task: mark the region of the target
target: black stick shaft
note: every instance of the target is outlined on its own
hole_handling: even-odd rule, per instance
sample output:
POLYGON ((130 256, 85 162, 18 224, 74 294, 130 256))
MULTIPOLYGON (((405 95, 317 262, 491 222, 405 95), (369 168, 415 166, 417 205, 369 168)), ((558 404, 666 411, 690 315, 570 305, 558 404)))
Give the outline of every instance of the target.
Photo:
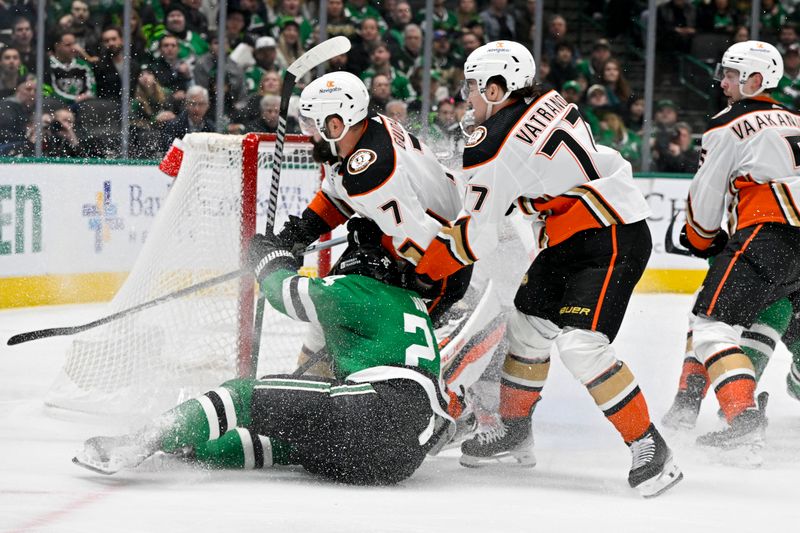
POLYGON ((82 325, 38 330, 14 335, 7 341, 7 345, 14 345, 38 339, 56 336, 73 335, 108 323, 175 299, 240 277, 248 273, 250 269, 233 271, 185 288, 102 318, 82 325))
MULTIPOLYGON (((277 207, 285 137, 289 103, 295 83, 295 77, 292 73, 286 72, 282 86, 278 128, 276 134, 275 150, 272 162, 272 173, 267 210, 267 218, 265 230, 265 234, 272 233, 274 229, 277 207)), ((263 328, 263 318, 266 304, 264 295, 259 291, 253 327, 253 344, 252 342, 250 377, 256 377, 260 347, 261 336, 263 328)))
MULTIPOLYGON (((229 281, 250 273, 249 269, 243 269, 224 274, 165 295, 85 324, 76 326, 43 329, 14 335, 7 341, 7 345, 14 345, 34 340, 56 336, 73 335, 120 319, 158 305, 229 281)), ((310 246, 302 253, 304 255, 332 247, 346 241, 346 238, 338 238, 315 245, 310 246)))

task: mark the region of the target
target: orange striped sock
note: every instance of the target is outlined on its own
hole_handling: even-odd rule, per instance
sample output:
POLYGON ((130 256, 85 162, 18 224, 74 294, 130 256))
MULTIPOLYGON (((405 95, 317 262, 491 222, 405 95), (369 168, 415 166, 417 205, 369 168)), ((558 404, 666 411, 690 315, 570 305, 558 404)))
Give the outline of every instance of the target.
POLYGON ((648 409, 645 398, 637 386, 635 390, 635 395, 615 411, 608 410, 604 413, 607 418, 614 426, 620 434, 625 442, 629 443, 641 437, 647 430, 651 423, 648 409))
POLYGON ((723 382, 715 388, 715 391, 721 408, 728 422, 747 409, 755 406, 754 393, 756 386, 755 380, 749 376, 738 376, 739 379, 730 379, 723 382))
POLYGON ((708 372, 705 367, 700 361, 693 357, 688 357, 683 361, 682 370, 679 382, 679 391, 686 391, 688 387, 687 378, 692 375, 700 375, 704 378, 705 385, 702 391, 701 397, 704 398, 708 390, 710 383, 708 372))
POLYGON ((721 408, 728 422, 747 409, 755 406, 754 393, 756 386, 754 369, 751 361, 742 351, 740 347, 735 346, 719 350, 707 359, 705 364, 721 408))
POLYGON ((549 358, 545 360, 531 359, 508 352, 505 359, 501 378, 500 399, 500 414, 502 418, 517 418, 530 416, 536 404, 541 398, 541 391, 546 381, 549 370, 550 362, 549 358))
POLYGON ((650 418, 646 402, 630 369, 622 361, 617 361, 614 365, 591 381, 586 384, 587 389, 605 416, 615 427, 627 444, 643 435, 650 426, 650 418))
POLYGON ((541 392, 517 388, 513 384, 502 380, 500 390, 500 414, 503 419, 526 417, 530 416, 536 404, 541 398, 541 392))

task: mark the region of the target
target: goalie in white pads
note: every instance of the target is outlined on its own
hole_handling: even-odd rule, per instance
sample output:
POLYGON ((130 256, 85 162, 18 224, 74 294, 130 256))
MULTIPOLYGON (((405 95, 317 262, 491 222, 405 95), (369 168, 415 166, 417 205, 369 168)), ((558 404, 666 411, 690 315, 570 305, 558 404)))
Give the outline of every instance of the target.
POLYGON ((448 401, 440 375, 440 357, 426 306, 415 293, 392 285, 397 274, 395 263, 378 242, 352 243, 334 275, 320 280, 297 276, 298 260, 272 236, 257 235, 252 242, 250 253, 256 276, 272 307, 294 319, 319 324, 324 332, 333 361, 334 379, 281 376, 232 380, 197 398, 184 402, 136 433, 120 437, 95 437, 88 440, 73 462, 97 472, 112 474, 124 468, 134 468, 156 452, 174 453, 212 467, 261 468, 283 464, 301 464, 306 470, 340 482, 365 485, 398 483, 412 474, 421 464, 425 456, 455 428, 451 417, 447 415, 448 401))
POLYGON ((444 228, 427 249, 416 270, 437 280, 493 252, 498 242, 498 229, 514 203, 526 214, 538 215, 540 252, 523 279, 514 301, 517 311, 509 323, 510 347, 503 368, 500 398, 503 425, 462 444, 462 465, 477 466, 509 455, 524 465, 534 465, 531 417, 547 377, 552 344, 556 344, 566 367, 584 384, 603 413, 616 428, 633 455, 628 482, 646 496, 656 496, 683 478, 666 443, 650 420, 646 402, 630 369, 617 358, 611 343, 619 330, 631 293, 644 270, 652 248, 650 233, 645 220, 651 211, 633 180, 630 164, 612 149, 596 145, 576 106, 568 103, 555 91, 543 93, 534 85, 535 63, 529 51, 517 42, 499 41, 482 46, 470 54, 465 64, 465 96, 474 110, 477 127, 466 144, 463 164, 467 190, 465 208, 452 227, 444 228))

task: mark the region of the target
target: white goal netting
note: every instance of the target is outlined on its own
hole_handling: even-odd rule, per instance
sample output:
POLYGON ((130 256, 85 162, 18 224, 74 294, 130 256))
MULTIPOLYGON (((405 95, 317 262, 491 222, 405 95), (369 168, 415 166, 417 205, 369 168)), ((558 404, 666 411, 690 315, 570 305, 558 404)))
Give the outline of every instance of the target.
MULTIPOLYGON (((150 415, 247 371, 252 342, 251 331, 255 292, 251 276, 230 281, 143 311, 76 336, 67 352, 65 364, 46 399, 47 406, 101 414, 150 415)), ((255 229, 264 230, 274 142, 267 137, 193 134, 184 137, 184 155, 179 174, 128 278, 105 311, 108 315, 220 275, 241 268, 243 248, 255 229), (257 198, 253 183, 258 175, 257 198)), ((319 187, 319 167, 311 160, 310 145, 297 139, 285 145, 276 225, 279 229, 289 214, 299 214, 319 187)), ((292 370, 301 345, 305 326, 275 312, 267 304, 259 360, 259 374, 292 370)), ((306 257, 306 267, 314 269, 317 257, 306 257)))

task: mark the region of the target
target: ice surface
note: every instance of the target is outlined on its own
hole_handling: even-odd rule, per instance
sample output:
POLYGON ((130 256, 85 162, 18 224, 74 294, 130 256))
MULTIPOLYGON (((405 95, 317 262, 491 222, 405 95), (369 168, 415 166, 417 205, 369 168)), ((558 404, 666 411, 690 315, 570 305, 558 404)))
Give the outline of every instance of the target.
MULTIPOLYGON (((796 493, 800 467, 800 403, 786 396, 784 381, 790 358, 783 346, 777 350, 759 387, 771 392, 765 466, 753 471, 723 465, 692 444, 696 434, 718 428, 716 400, 706 401, 696 430, 688 435, 665 434, 685 475, 684 481, 661 497, 645 501, 627 486, 628 451, 594 405, 588 393, 572 379, 556 357, 534 423, 538 464, 533 470, 487 468, 476 470, 459 467, 455 450, 427 460, 413 477, 397 487, 368 489, 333 485, 293 468, 253 472, 210 471, 179 465, 143 465, 139 470, 106 477, 75 467, 69 460, 84 439, 95 434, 114 434, 126 430, 111 420, 99 421, 46 410, 41 401, 62 362, 68 339, 49 339, 9 348, 4 342, 14 333, 45 327, 82 323, 100 316, 103 306, 86 305, 0 311, 0 531, 112 532, 187 531, 340 532, 512 532, 523 531, 594 532, 793 531, 800 517, 796 493)), ((672 400, 682 358, 688 295, 635 295, 616 345, 618 356, 630 365, 647 397, 654 420, 658 421, 672 400)))

